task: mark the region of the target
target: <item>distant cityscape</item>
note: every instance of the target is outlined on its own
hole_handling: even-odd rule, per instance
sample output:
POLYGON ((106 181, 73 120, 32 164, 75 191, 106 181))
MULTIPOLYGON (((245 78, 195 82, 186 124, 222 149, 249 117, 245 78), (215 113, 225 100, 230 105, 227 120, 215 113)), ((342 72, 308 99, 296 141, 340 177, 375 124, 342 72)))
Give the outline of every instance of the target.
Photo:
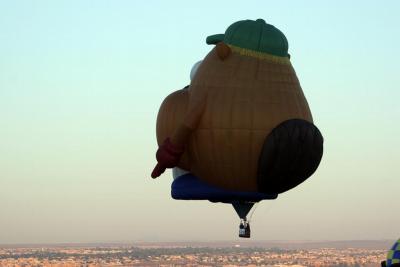
POLYGON ((385 259, 390 241, 377 243, 364 243, 358 241, 354 243, 304 243, 276 243, 272 248, 270 243, 245 243, 241 244, 227 243, 207 243, 203 244, 193 243, 185 245, 181 243, 160 243, 124 244, 91 244, 40 245, 0 245, 0 266, 5 267, 48 267, 79 267, 116 266, 205 266, 248 266, 293 266, 316 266, 320 267, 327 266, 337 267, 342 266, 380 266, 380 262, 385 259))

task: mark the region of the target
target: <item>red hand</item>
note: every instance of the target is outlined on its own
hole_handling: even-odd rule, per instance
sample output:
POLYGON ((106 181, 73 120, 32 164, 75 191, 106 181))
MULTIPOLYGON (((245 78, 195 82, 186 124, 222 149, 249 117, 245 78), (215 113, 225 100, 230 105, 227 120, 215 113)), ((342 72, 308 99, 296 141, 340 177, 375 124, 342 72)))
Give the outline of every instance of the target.
POLYGON ((172 168, 176 166, 177 166, 184 151, 184 147, 183 146, 175 145, 171 142, 169 138, 167 138, 157 151, 156 156, 158 163, 155 167, 151 175, 153 179, 159 176, 164 172, 166 168, 172 168))

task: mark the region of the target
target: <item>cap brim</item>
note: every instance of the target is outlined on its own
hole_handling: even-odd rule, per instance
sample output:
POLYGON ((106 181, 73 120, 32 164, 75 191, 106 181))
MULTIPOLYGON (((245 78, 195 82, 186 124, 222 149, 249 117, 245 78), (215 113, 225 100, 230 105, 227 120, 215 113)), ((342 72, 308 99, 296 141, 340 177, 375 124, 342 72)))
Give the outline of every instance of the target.
POLYGON ((211 44, 216 44, 224 40, 224 36, 226 35, 222 34, 216 34, 214 35, 208 36, 206 39, 206 43, 210 45, 211 44))

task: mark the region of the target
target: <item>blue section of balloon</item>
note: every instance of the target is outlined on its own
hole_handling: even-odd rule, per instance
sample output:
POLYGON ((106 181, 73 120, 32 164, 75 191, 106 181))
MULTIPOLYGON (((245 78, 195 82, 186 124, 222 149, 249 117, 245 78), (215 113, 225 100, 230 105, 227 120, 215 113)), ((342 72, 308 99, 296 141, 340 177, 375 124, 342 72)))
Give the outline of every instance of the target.
POLYGON ((226 190, 213 186, 201 180, 192 174, 190 173, 181 176, 176 178, 173 182, 171 186, 171 194, 172 198, 180 200, 208 200, 213 202, 217 202, 230 203, 239 201, 254 202, 258 202, 262 200, 269 199, 276 199, 278 195, 276 194, 267 194, 256 192, 242 192, 226 190))
POLYGON ((400 238, 392 247, 388 254, 388 257, 386 262, 386 266, 390 267, 391 266, 395 263, 400 263, 400 238))

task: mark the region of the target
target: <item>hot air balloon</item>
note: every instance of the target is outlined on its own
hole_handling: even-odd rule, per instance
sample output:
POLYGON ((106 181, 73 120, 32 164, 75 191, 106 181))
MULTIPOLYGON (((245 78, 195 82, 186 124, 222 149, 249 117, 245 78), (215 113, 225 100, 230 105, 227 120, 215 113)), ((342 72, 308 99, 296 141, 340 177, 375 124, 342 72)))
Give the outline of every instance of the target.
POLYGON ((400 267, 400 239, 398 239, 396 243, 392 246, 387 255, 387 258, 385 262, 384 260, 381 264, 382 267, 400 267))
POLYGON ((169 95, 162 103, 157 118, 157 139, 159 146, 156 156, 158 162, 152 173, 153 179, 162 174, 166 168, 178 167, 175 172, 183 174, 173 180, 171 194, 174 199, 187 200, 205 200, 232 204, 241 219, 239 237, 250 237, 250 227, 246 217, 254 203, 267 199, 276 199, 278 195, 291 189, 303 182, 313 174, 319 165, 323 152, 323 137, 313 122, 312 116, 298 79, 290 61, 287 39, 281 31, 261 19, 238 21, 229 26, 224 34, 218 34, 207 37, 206 43, 215 46, 201 62, 195 65, 190 85, 169 95))

